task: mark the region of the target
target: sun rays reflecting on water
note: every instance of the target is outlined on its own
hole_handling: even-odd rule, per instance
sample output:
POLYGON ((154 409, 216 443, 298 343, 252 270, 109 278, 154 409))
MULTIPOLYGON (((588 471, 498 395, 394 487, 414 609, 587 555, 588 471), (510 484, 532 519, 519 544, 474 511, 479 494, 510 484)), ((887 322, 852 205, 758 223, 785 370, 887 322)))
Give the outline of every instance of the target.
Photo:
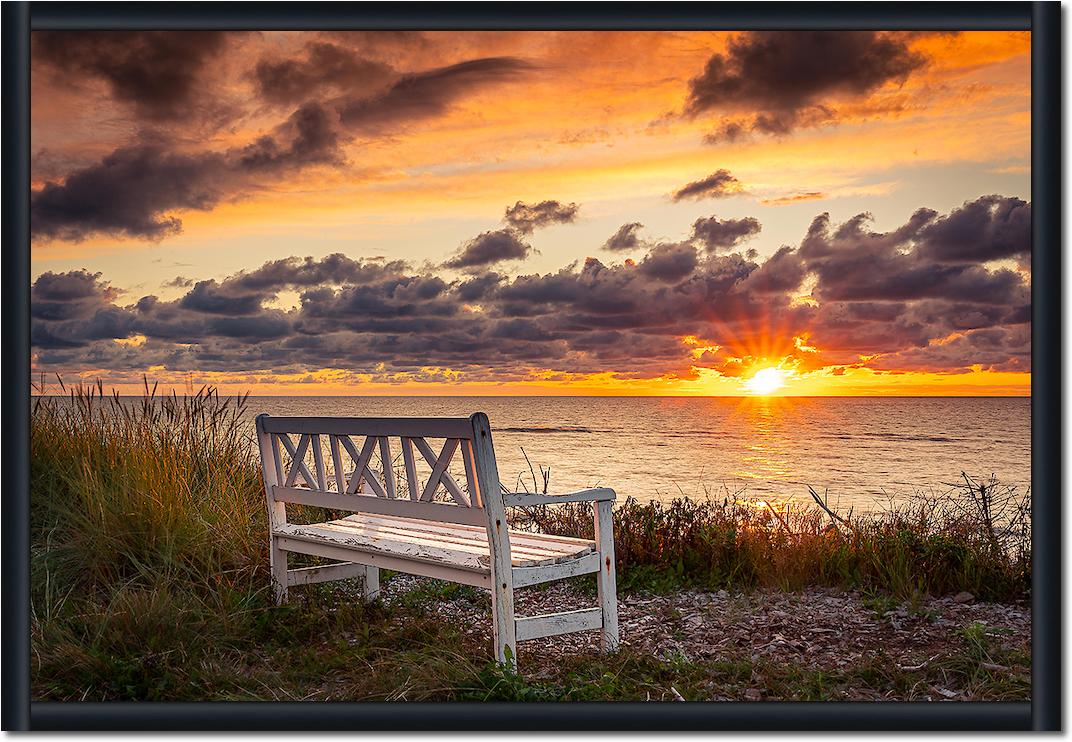
POLYGON ((742 399, 740 405, 744 410, 751 435, 751 440, 745 444, 746 454, 742 456, 742 462, 746 464, 745 468, 734 472, 734 476, 746 479, 777 480, 786 479, 790 474, 791 468, 785 423, 788 410, 792 403, 782 398, 759 397, 742 399))

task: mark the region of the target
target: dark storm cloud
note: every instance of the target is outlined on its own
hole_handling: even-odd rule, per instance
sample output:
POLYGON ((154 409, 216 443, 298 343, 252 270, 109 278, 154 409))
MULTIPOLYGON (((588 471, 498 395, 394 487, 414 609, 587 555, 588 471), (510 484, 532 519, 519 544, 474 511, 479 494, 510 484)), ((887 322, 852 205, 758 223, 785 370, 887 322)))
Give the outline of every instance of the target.
MULTIPOLYGON (((471 314, 459 317, 465 311, 452 286, 437 277, 427 275, 402 277, 362 286, 344 286, 337 289, 313 289, 303 293, 300 311, 296 312, 296 329, 304 335, 313 336, 344 332, 361 334, 368 339, 370 348, 401 347, 399 333, 412 341, 417 356, 439 363, 433 354, 434 344, 447 342, 447 336, 458 338, 456 331, 473 330, 466 320, 471 314)), ((336 347, 327 352, 338 353, 336 347)))
POLYGON ((511 57, 492 57, 472 60, 423 72, 405 75, 381 94, 368 97, 346 98, 339 103, 340 118, 345 126, 355 131, 395 133, 395 127, 416 121, 442 115, 450 106, 463 97, 490 84, 512 80, 524 73, 535 69, 531 63, 511 57))
POLYGON ((386 51, 393 52, 400 50, 408 51, 429 46, 432 42, 427 32, 421 31, 395 30, 341 30, 321 32, 323 37, 356 49, 378 54, 386 51))
POLYGON ((254 271, 240 273, 228 280, 228 284, 237 288, 259 291, 270 289, 292 288, 330 284, 366 284, 388 277, 403 275, 407 268, 405 261, 371 262, 354 260, 340 253, 335 253, 320 259, 291 257, 268 262, 254 271))
POLYGON ((876 316, 868 312, 860 312, 860 307, 853 303, 828 302, 821 305, 815 312, 813 323, 813 333, 810 342, 823 349, 823 353, 835 363, 859 362, 861 356, 926 345, 931 338, 941 337, 948 333, 942 328, 931 328, 907 316, 902 305, 885 307, 888 311, 880 313, 876 316))
POLYGON ((769 134, 784 134, 799 126, 813 125, 836 118, 836 113, 828 105, 830 101, 848 97, 864 97, 888 83, 901 83, 927 62, 924 56, 909 49, 905 35, 872 31, 761 31, 741 34, 730 40, 726 53, 716 53, 708 61, 702 73, 690 81, 685 113, 693 117, 710 112, 755 114, 750 123, 734 120, 723 122, 720 129, 709 137, 719 141, 732 141, 741 137, 747 128, 769 134))
POLYGON ((1032 310, 1030 303, 1024 303, 1009 310, 1002 320, 1002 324, 1013 325, 1027 323, 1031 322, 1032 310))
POLYGON ((603 249, 611 251, 624 251, 636 249, 645 245, 636 233, 645 226, 638 222, 633 222, 622 225, 603 245, 603 249))
POLYGON ((30 194, 31 231, 36 238, 78 241, 94 233, 157 240, 181 232, 181 221, 169 212, 173 210, 212 210, 220 201, 246 190, 258 177, 268 177, 310 165, 340 162, 339 139, 332 122, 333 114, 314 103, 301 107, 273 132, 245 146, 221 152, 182 153, 160 143, 138 144, 116 150, 98 163, 71 173, 63 183, 48 183, 30 194))
POLYGON ((748 128, 745 123, 740 121, 728 120, 719 125, 717 129, 706 134, 703 139, 705 143, 710 144, 734 143, 746 137, 748 133, 748 128))
POLYGON ((69 80, 90 77, 99 78, 107 83, 113 98, 134 106, 138 116, 152 120, 183 119, 190 117, 202 104, 198 80, 204 69, 223 49, 228 32, 208 31, 35 31, 32 35, 33 62, 50 66, 69 80))
POLYGON ((1002 305, 1026 300, 1027 289, 1020 275, 1007 269, 991 271, 979 266, 940 266, 932 264, 906 265, 906 261, 876 260, 872 261, 829 261, 815 269, 819 276, 818 293, 825 298, 846 301, 890 300, 914 300, 932 298, 1002 305), (868 274, 851 279, 846 274, 858 270, 890 271, 886 275, 868 274))
POLYGON ((254 342, 267 339, 276 339, 285 337, 290 335, 292 327, 284 314, 275 310, 253 317, 237 316, 219 317, 211 319, 207 328, 208 332, 216 336, 254 342))
POLYGON ((743 188, 739 180, 726 169, 721 169, 707 177, 687 184, 672 195, 672 200, 677 201, 685 199, 720 198, 744 194, 743 188))
POLYGON ((800 248, 800 255, 817 278, 816 297, 839 301, 938 299, 984 304, 1020 306, 1028 301, 1029 289, 1021 275, 1008 269, 990 270, 980 264, 997 257, 1009 256, 1026 247, 1022 224, 1029 221, 1029 210, 1025 213, 1015 199, 995 201, 995 197, 985 197, 967 204, 941 220, 929 209, 918 209, 903 226, 890 232, 880 233, 868 230, 869 214, 859 214, 831 231, 828 214, 821 215, 814 220, 800 248), (975 260, 967 263, 968 253, 959 240, 965 234, 977 235, 981 241, 975 244, 975 260))
POLYGON ((287 174, 315 166, 344 166, 343 147, 358 135, 367 136, 377 131, 394 136, 399 127, 444 113, 456 101, 491 84, 515 78, 533 67, 522 60, 505 57, 480 59, 402 77, 381 94, 363 97, 349 94, 327 103, 306 102, 270 131, 246 145, 219 151, 188 151, 158 136, 118 148, 99 162, 74 171, 31 192, 31 228, 34 239, 79 241, 93 234, 155 240, 181 233, 182 223, 172 211, 211 210, 221 202, 240 197, 287 174))
POLYGON ((252 74, 260 95, 271 102, 279 104, 290 104, 305 100, 328 89, 344 91, 355 88, 362 90, 371 91, 388 82, 395 74, 391 67, 379 61, 363 58, 354 50, 327 42, 316 42, 306 45, 303 58, 287 59, 264 58, 257 63, 252 74))
POLYGON ((534 342, 546 342, 561 339, 561 334, 552 332, 532 320, 516 318, 495 322, 490 329, 490 336, 496 338, 534 342))
POLYGON ((344 139, 338 130, 336 114, 318 103, 306 103, 297 109, 273 134, 260 137, 248 145, 229 152, 230 167, 241 173, 257 174, 264 173, 272 174, 287 170, 318 164, 342 164, 343 158, 340 147, 344 139))
POLYGON ((30 208, 31 230, 36 238, 54 238, 75 241, 94 233, 151 239, 158 239, 181 232, 181 221, 167 212, 173 209, 207 210, 215 206, 225 194, 220 176, 226 169, 226 158, 217 154, 185 154, 170 152, 158 145, 137 145, 119 149, 107 156, 99 163, 71 173, 64 183, 47 183, 40 189, 31 192, 30 208))
POLYGON ((298 328, 306 334, 315 335, 346 329, 359 332, 390 333, 415 333, 415 340, 425 333, 433 333, 450 324, 451 318, 459 312, 461 305, 446 282, 435 276, 406 276, 366 285, 344 286, 337 289, 312 289, 303 293, 301 310, 298 314, 298 328))
POLYGON ((513 206, 506 208, 503 221, 520 233, 525 235, 532 234, 535 229, 557 223, 572 223, 576 218, 579 208, 577 203, 564 204, 554 200, 546 200, 535 204, 526 204, 520 201, 513 206))
POLYGON ((182 308, 197 312, 228 315, 246 315, 255 314, 261 307, 265 296, 258 294, 252 294, 232 295, 220 290, 219 284, 215 280, 199 281, 178 303, 182 308))
MULTIPOLYGON (((621 378, 694 377, 700 367, 738 378, 754 364, 746 348, 770 345, 787 366, 801 370, 866 366, 881 370, 963 371, 976 365, 997 370, 1030 369, 1029 278, 1019 272, 964 261, 948 231, 978 233, 982 258, 1009 253, 1008 225, 1019 223, 1019 203, 986 197, 945 215, 921 208, 902 225, 885 233, 873 230, 865 213, 835 225, 826 214, 816 218, 797 247, 783 247, 766 259, 698 250, 693 241, 655 245, 640 260, 608 265, 593 257, 550 273, 508 277, 488 270, 454 280, 416 272, 401 261, 353 260, 343 255, 276 260, 218 281, 200 281, 173 302, 146 295, 123 307, 118 293, 95 273, 42 274, 32 287, 32 337, 38 364, 58 369, 106 368, 133 374, 158 365, 173 371, 264 371, 302 374, 329 367, 384 380, 435 378, 436 369, 448 369, 467 380, 514 380, 531 378, 534 369, 545 376, 609 372, 621 378), (300 305, 288 310, 272 308, 281 291, 299 290, 300 305), (687 337, 719 349, 693 355, 687 337), (985 230, 963 226, 987 222, 985 230), (137 343, 112 342, 138 336, 137 343)), ((475 270, 528 249, 513 231, 501 230, 507 248, 475 240, 456 258, 475 270)))
POLYGON ((31 287, 31 316, 48 320, 63 320, 87 316, 97 309, 112 304, 120 293, 101 280, 101 273, 90 273, 84 270, 58 274, 47 272, 38 277, 31 287))
MULTIPOLYGON (((288 338, 294 333, 294 314, 264 307, 264 303, 282 291, 315 286, 346 286, 356 292, 366 285, 374 286, 368 293, 381 295, 369 301, 381 304, 380 315, 407 314, 406 304, 439 296, 446 284, 435 278, 420 279, 403 276, 406 266, 401 262, 359 262, 337 253, 318 260, 294 257, 270 262, 251 272, 241 272, 219 282, 212 280, 196 282, 181 298, 166 303, 155 296, 145 296, 126 308, 113 304, 120 293, 100 280, 100 275, 78 271, 62 274, 44 273, 32 286, 34 318, 41 320, 34 327, 34 344, 49 348, 80 347, 95 339, 122 339, 139 332, 158 341, 177 343, 212 344, 215 338, 237 339, 245 343, 288 338)), ((436 312, 452 312, 455 308, 438 306, 436 312)), ((172 281, 173 287, 185 286, 186 282, 172 281)), ((226 353, 220 362, 234 358, 226 353)), ((362 311, 369 313, 374 308, 364 307, 362 311)))
POLYGON ((964 372, 976 366, 989 371, 1030 371, 1030 331, 1023 328, 994 328, 964 333, 940 343, 931 343, 924 346, 881 355, 869 364, 876 369, 928 371, 953 369, 964 372))
POLYGON ((747 239, 760 233, 761 225, 757 219, 750 217, 739 219, 728 219, 720 220, 714 217, 697 219, 693 224, 692 239, 698 241, 709 251, 729 250, 747 239))
POLYGON ((757 114, 752 120, 751 131, 772 136, 779 137, 787 135, 797 128, 811 128, 836 122, 837 118, 835 111, 827 106, 817 105, 808 109, 787 112, 783 111, 757 114))
POLYGON ((101 281, 101 273, 89 273, 86 269, 59 274, 49 271, 39 276, 32 286, 31 297, 35 302, 54 301, 75 301, 92 298, 100 298, 106 300, 114 299, 118 292, 108 287, 107 283, 101 281))
POLYGON ((1023 258, 1029 255, 1031 248, 1031 206, 1022 200, 991 195, 966 203, 945 217, 937 219, 927 225, 920 234, 921 243, 920 256, 940 262, 969 263, 1008 258, 1023 258))
POLYGON ((509 316, 546 316, 573 329, 588 331, 595 329, 631 329, 665 327, 669 334, 690 334, 701 322, 700 317, 707 315, 729 294, 735 284, 757 266, 734 256, 714 256, 702 261, 673 246, 663 246, 649 256, 648 267, 666 278, 685 261, 693 262, 696 270, 675 282, 655 280, 639 265, 629 264, 608 266, 594 258, 587 258, 579 271, 571 266, 552 274, 519 276, 511 283, 501 287, 495 298, 497 310, 509 316))
POLYGON ((595 258, 586 258, 579 273, 571 266, 552 274, 518 276, 512 283, 501 288, 498 295, 503 313, 512 316, 540 315, 569 308, 579 313, 605 316, 620 314, 631 314, 637 311, 640 295, 632 289, 639 281, 635 268, 607 267, 595 258))
POLYGON ((31 345, 43 348, 76 348, 89 346, 93 341, 128 336, 132 319, 127 311, 114 304, 121 293, 101 279, 101 274, 80 270, 60 274, 47 272, 38 277, 31 287, 31 345))
POLYGON ((96 341, 127 337, 132 333, 133 319, 129 312, 113 306, 98 309, 88 317, 71 319, 67 321, 45 322, 42 317, 31 323, 31 343, 33 347, 48 349, 67 348, 92 348, 96 341))
MULTIPOLYGON (((870 215, 860 214, 835 227, 826 213, 814 219, 798 249, 782 248, 742 283, 742 290, 758 293, 767 290, 795 292, 809 275, 814 283, 810 295, 820 303, 812 325, 812 342, 823 349, 826 358, 859 363, 859 355, 877 357, 863 364, 880 368, 895 368, 902 360, 909 369, 941 371, 971 366, 966 345, 958 355, 945 347, 954 334, 985 330, 1023 328, 1030 319, 1030 279, 1015 271, 983 265, 994 257, 1020 254, 1011 246, 1024 244, 1010 236, 1025 216, 1016 200, 985 196, 943 217, 929 209, 918 209, 902 226, 885 233, 869 229, 870 215), (937 236, 949 237, 949 229, 932 230, 937 224, 958 226, 954 234, 970 233, 978 236, 974 262, 963 252, 948 249, 957 241, 940 241, 937 236)), ((972 356, 986 368, 1027 370, 1028 358, 997 347, 972 356)), ((989 335, 978 334, 975 343, 989 335)))
POLYGON ((1009 320, 1015 315, 1015 310, 1010 311, 1007 305, 987 305, 965 302, 954 302, 942 300, 918 301, 909 306, 900 303, 900 313, 928 326, 944 326, 953 331, 963 331, 994 327, 998 325, 1012 325, 1021 323, 1009 320))
POLYGON ((487 272, 464 281, 458 285, 457 292, 460 299, 466 302, 476 302, 489 297, 498 286, 507 278, 503 275, 493 272, 487 272))
POLYGON ((468 241, 456 256, 445 263, 448 267, 461 269, 482 268, 500 262, 525 258, 532 250, 531 246, 521 240, 518 234, 509 228, 504 230, 487 231, 468 241))
POLYGON ((775 293, 782 294, 794 292, 801 284, 807 274, 807 267, 796 251, 787 246, 783 246, 776 253, 761 264, 748 278, 743 285, 748 291, 763 294, 775 293))
POLYGON ((647 276, 657 280, 672 283, 676 283, 692 273, 696 267, 698 260, 695 248, 687 244, 663 244, 653 247, 649 253, 637 266, 637 270, 647 276))

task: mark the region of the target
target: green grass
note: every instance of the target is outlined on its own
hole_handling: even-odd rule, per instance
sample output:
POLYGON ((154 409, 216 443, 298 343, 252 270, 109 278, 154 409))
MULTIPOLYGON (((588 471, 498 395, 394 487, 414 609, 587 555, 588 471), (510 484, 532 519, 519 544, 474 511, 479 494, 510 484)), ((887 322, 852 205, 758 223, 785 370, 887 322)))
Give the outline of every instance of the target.
MULTIPOLYGON (((444 599, 487 600, 479 590, 445 583, 427 582, 391 604, 362 605, 352 585, 340 583, 293 589, 293 603, 274 607, 268 586, 266 514, 258 464, 243 425, 244 399, 223 399, 210 389, 187 397, 149 395, 132 405, 107 396, 100 387, 73 389, 70 400, 36 399, 31 419, 31 479, 32 677, 34 698, 56 700, 472 700, 673 700, 672 688, 684 698, 742 697, 748 688, 762 687, 765 698, 836 698, 859 684, 921 698, 931 672, 960 680, 979 698, 1024 697, 1026 684, 992 667, 1025 664, 1024 658, 1006 656, 985 630, 966 628, 957 649, 919 673, 902 673, 891 661, 872 658, 833 674, 791 666, 766 666, 738 656, 697 663, 682 658, 666 661, 626 650, 616 655, 572 657, 522 679, 494 665, 489 646, 435 616, 428 607, 444 599)), ((876 595, 968 590, 1001 599, 1025 594, 1030 556, 992 548, 992 540, 965 520, 913 520, 907 516, 831 529, 815 519, 782 523, 766 509, 740 503, 679 500, 667 505, 626 502, 615 514, 615 528, 622 590, 672 589, 683 585, 794 588, 807 585, 868 586, 876 595)), ((591 513, 568 506, 557 516, 542 508, 528 513, 529 523, 561 532, 588 535, 591 513)))

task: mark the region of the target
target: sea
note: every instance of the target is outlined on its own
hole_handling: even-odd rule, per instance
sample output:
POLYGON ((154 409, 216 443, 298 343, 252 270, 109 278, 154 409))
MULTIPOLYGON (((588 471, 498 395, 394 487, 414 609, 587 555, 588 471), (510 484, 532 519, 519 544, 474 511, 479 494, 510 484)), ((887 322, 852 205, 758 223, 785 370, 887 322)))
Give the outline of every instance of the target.
POLYGON ((548 492, 556 493, 597 485, 614 488, 620 499, 667 500, 684 495, 696 498, 734 496, 774 502, 810 502, 809 486, 828 497, 829 504, 865 511, 881 510, 919 493, 937 495, 962 482, 963 472, 976 479, 995 478, 1024 492, 1030 487, 1030 398, 977 397, 717 397, 414 397, 249 397, 248 399, 249 419, 262 412, 277 415, 376 416, 466 416, 479 410, 490 417, 500 478, 508 488, 543 489, 542 468, 550 468, 548 492))

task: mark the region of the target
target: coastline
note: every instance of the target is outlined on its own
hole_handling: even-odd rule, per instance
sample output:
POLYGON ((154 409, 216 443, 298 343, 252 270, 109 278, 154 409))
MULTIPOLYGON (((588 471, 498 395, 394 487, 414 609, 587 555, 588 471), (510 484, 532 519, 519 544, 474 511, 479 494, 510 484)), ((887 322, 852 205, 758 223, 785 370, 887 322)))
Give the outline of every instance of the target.
MULTIPOLYGON (((111 400, 89 390, 72 409, 42 402, 31 415, 31 682, 37 700, 610 700, 873 698, 1022 700, 1029 697, 1030 508, 1015 502, 1020 530, 1001 526, 1002 490, 997 480, 967 483, 963 502, 924 500, 880 517, 842 512, 816 497, 813 507, 787 512, 761 501, 714 499, 642 503, 626 498, 615 506, 615 545, 624 650, 612 656, 600 655, 587 634, 520 645, 521 677, 492 662, 486 597, 478 589, 384 574, 384 598, 366 607, 355 597, 353 581, 296 587, 290 604, 274 606, 267 561, 267 516, 258 463, 242 432, 244 406, 208 391, 195 397, 150 399, 125 413, 104 413, 111 400)), ((591 513, 579 505, 519 509, 513 526, 590 538, 591 513)), ((592 581, 582 577, 542 589, 525 587, 516 592, 521 615, 538 613, 557 600, 595 599, 592 581)), ((294 518, 324 520, 319 509, 295 509, 294 518)))

